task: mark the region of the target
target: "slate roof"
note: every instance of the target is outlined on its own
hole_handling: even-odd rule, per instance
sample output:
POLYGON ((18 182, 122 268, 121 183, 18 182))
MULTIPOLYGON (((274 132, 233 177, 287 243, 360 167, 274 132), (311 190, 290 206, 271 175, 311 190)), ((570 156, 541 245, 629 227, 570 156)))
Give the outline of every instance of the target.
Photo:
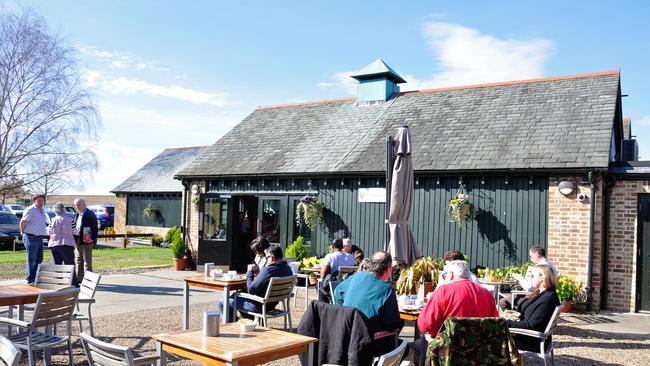
POLYGON ((114 193, 142 192, 182 192, 183 187, 180 181, 174 179, 174 174, 204 150, 208 146, 198 146, 195 147, 167 148, 119 185, 110 192, 114 193))
POLYGON ((385 136, 394 135, 399 125, 408 124, 411 129, 413 149, 413 163, 415 171, 532 170, 608 167, 611 137, 614 124, 620 76, 617 71, 563 77, 407 92, 385 103, 367 106, 357 106, 354 98, 266 107, 259 107, 213 145, 207 148, 192 162, 177 173, 177 177, 208 176, 241 176, 319 174, 382 172, 385 167, 385 136))

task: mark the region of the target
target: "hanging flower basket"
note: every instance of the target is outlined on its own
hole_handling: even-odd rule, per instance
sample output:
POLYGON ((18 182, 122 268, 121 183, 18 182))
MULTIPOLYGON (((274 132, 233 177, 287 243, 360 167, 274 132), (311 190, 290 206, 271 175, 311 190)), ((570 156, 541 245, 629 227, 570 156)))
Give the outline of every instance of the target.
POLYGON ((461 181, 459 189, 455 197, 449 201, 449 205, 447 209, 448 222, 455 223, 461 227, 465 226, 475 218, 475 210, 473 205, 469 199, 469 195, 465 191, 464 186, 461 181))
POLYGON ((296 208, 296 221, 299 225, 303 219, 305 223, 313 231, 318 225, 322 223, 323 219, 323 204, 317 200, 316 196, 310 195, 306 195, 302 197, 296 208))
POLYGON ((145 207, 143 211, 143 215, 147 218, 150 218, 155 217, 158 211, 156 207, 152 202, 145 207))

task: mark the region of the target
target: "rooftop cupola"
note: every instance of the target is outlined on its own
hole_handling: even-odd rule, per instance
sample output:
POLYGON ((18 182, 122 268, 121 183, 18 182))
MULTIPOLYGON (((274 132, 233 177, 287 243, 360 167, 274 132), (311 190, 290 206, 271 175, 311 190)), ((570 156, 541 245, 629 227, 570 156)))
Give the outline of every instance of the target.
POLYGON ((350 76, 359 81, 357 93, 357 103, 370 104, 376 102, 384 102, 391 99, 399 93, 399 88, 398 84, 407 82, 380 58, 378 59, 354 74, 350 76))

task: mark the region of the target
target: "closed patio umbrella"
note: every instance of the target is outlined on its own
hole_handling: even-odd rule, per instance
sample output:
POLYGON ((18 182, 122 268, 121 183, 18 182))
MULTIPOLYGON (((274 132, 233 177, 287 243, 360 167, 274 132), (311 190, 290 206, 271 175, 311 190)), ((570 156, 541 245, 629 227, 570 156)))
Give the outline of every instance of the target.
POLYGON ((408 222, 410 217, 413 204, 414 188, 414 175, 411 156, 411 140, 409 126, 401 126, 395 135, 393 148, 394 162, 392 168, 392 176, 390 188, 390 203, 388 219, 390 238, 388 245, 388 250, 392 256, 394 261, 404 262, 410 266, 417 258, 422 256, 413 236, 412 231, 408 222))

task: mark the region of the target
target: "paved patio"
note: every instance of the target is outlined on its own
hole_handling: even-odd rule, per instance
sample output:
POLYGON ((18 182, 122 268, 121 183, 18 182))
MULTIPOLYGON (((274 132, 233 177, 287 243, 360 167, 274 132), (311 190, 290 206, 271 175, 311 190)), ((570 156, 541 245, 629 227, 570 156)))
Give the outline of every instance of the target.
MULTIPOLYGON (((196 273, 167 270, 158 270, 137 274, 104 275, 96 296, 97 300, 94 310, 96 325, 96 335, 105 340, 134 347, 142 355, 155 354, 155 346, 150 336, 157 333, 180 330, 182 322, 182 278, 196 273)), ((610 313, 605 312, 601 314, 563 314, 555 337, 556 347, 556 361, 558 365, 635 365, 650 364, 650 315, 610 313)), ((212 291, 193 288, 191 294, 191 310, 190 329, 199 329, 202 310, 213 309, 221 294, 212 291)), ((304 305, 301 292, 298 299, 298 306, 293 309, 294 328, 302 316, 304 305)), ((85 360, 81 347, 75 347, 75 364, 84 364, 85 360)), ((295 357, 270 364, 285 365, 299 365, 295 357)), ((53 360, 55 364, 64 364, 68 361, 58 351, 53 360)), ((178 365, 198 364, 187 360, 178 360, 172 363, 178 365)), ((414 328, 408 325, 403 332, 409 339, 414 328)), ((281 327, 281 319, 271 320, 272 326, 281 327)), ((538 360, 529 360, 528 364, 542 364, 538 360)), ((312 289, 311 299, 316 296, 312 289)))

